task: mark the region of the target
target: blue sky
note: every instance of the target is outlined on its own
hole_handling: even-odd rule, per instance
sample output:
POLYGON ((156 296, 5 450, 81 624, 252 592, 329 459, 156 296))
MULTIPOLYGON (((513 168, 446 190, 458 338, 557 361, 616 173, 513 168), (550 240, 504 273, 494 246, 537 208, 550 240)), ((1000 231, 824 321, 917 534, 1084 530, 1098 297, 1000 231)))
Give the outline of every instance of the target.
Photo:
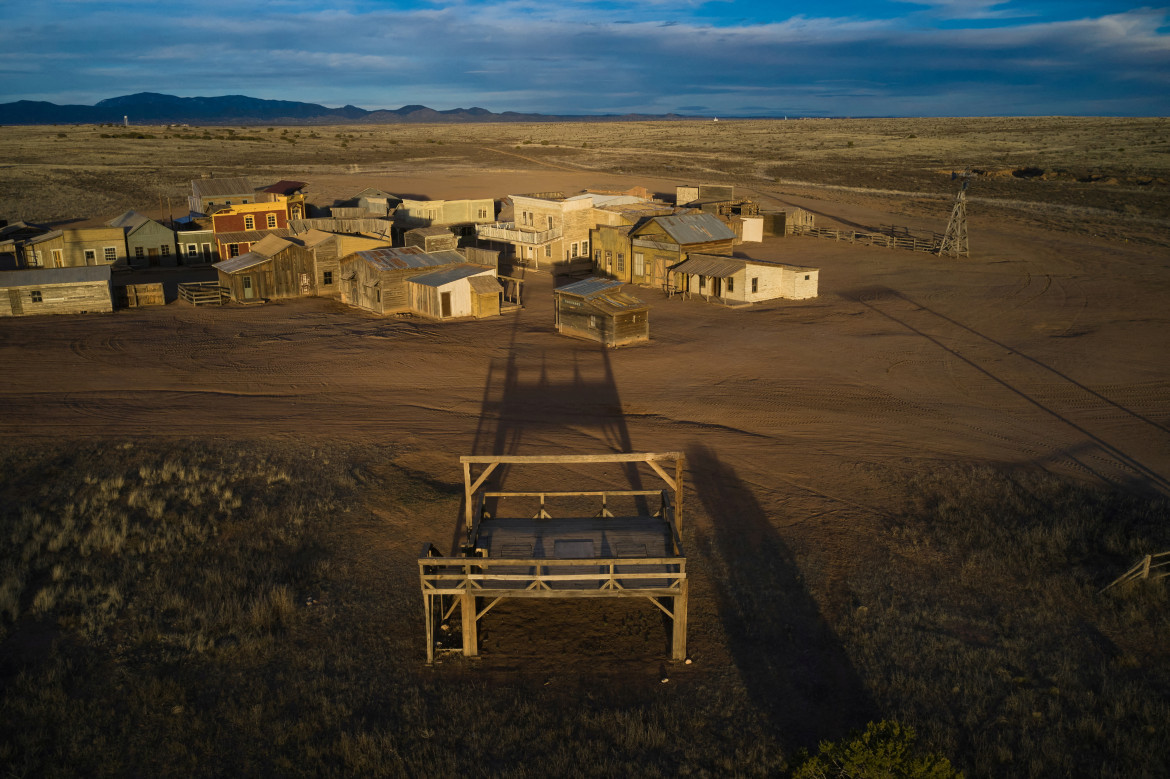
POLYGON ((24 99, 90 104, 104 98, 148 90, 183 96, 237 94, 373 109, 419 103, 440 109, 478 105, 491 110, 573 114, 645 112, 735 116, 1169 115, 1170 111, 1170 8, 1095 0, 839 0, 758 2, 754 0, 515 0, 306 2, 302 0, 203 0, 175 3, 158 0, 0 0, 0 102, 24 99))

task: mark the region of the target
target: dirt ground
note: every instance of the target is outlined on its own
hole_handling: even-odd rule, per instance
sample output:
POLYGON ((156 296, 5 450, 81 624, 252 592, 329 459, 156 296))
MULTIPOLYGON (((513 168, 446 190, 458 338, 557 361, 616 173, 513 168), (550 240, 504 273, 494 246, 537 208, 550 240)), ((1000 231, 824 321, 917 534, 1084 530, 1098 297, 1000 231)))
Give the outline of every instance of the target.
MULTIPOLYGON (((972 258, 958 260, 809 238, 775 238, 739 247, 742 254, 821 268, 820 297, 734 310, 637 291, 651 306, 651 344, 609 351, 552 332, 551 276, 529 270, 522 312, 492 320, 437 323, 408 318, 378 319, 324 299, 296 300, 255 307, 194 308, 181 304, 109 315, 0 321, 3 417, 0 435, 12 444, 48 437, 203 436, 394 444, 408 451, 399 464, 457 485, 459 454, 682 450, 692 454, 692 521, 701 532, 740 521, 704 497, 732 488, 756 501, 771 533, 817 570, 845 566, 862 554, 878 520, 901 501, 893 477, 947 462, 992 462, 1041 468, 1090 480, 1165 491, 1170 483, 1170 267, 1167 250, 1043 230, 1024 222, 985 217, 971 207, 972 258)), ((469 176, 461 169, 400 176, 307 176, 324 196, 371 184, 437 197, 640 184, 666 191, 677 181, 553 171, 469 176)), ((798 205, 817 212, 819 225, 907 224, 916 230, 942 230, 947 208, 928 219, 897 213, 898 201, 836 202, 823 191, 760 185, 754 192, 768 205, 798 205)), ((420 521, 411 537, 378 539, 392 558, 407 561, 422 541, 448 542, 454 517, 420 521)), ((702 619, 691 621, 697 637, 705 632, 702 619)))
MULTIPOLYGON (((971 258, 956 259, 807 238, 777 238, 737 247, 742 255, 820 268, 820 297, 733 310, 637 288, 651 307, 651 343, 612 351, 554 334, 550 275, 528 270, 523 311, 491 320, 436 323, 416 318, 377 318, 321 298, 275 302, 256 307, 193 308, 182 303, 109 315, 0 320, 0 441, 14 447, 50 439, 204 438, 389 447, 395 466, 457 488, 460 455, 682 450, 689 462, 684 538, 691 554, 690 666, 664 664, 669 633, 658 611, 647 604, 500 605, 483 620, 480 676, 568 683, 564 664, 588 661, 587 686, 605 678, 634 697, 666 675, 679 682, 746 691, 792 743, 809 745, 878 715, 828 625, 830 616, 852 606, 846 580, 865 563, 886 518, 903 507, 907 478, 956 462, 1044 470, 1094 483, 1170 493, 1170 253, 1158 213, 1075 211, 1058 197, 1035 197, 1015 208, 1025 183, 1008 178, 1000 197, 970 202, 971 258), (806 647, 770 660, 728 637, 753 635, 751 606, 726 599, 759 584, 789 611, 806 647), (728 586, 737 574, 719 562, 738 558, 766 577, 756 584, 728 586), (778 708, 776 696, 820 703, 778 708)), ((585 167, 541 148, 490 149, 484 160, 418 158, 347 173, 338 166, 281 170, 280 177, 310 181, 313 200, 325 205, 368 186, 433 198, 642 186, 664 194, 698 179, 660 168, 644 175, 585 167)), ((457 535, 458 499, 404 513, 382 489, 375 470, 361 485, 362 501, 337 518, 348 574, 416 596, 415 557, 424 541, 446 548, 457 535)), ((798 206, 815 212, 818 225, 871 229, 894 223, 918 232, 943 231, 949 211, 948 183, 925 197, 867 185, 753 176, 734 180, 766 207, 798 206)), ((411 632, 422 665, 422 611, 362 604, 380 629, 411 632)), ((585 471, 547 474, 548 487, 599 483, 585 471)))

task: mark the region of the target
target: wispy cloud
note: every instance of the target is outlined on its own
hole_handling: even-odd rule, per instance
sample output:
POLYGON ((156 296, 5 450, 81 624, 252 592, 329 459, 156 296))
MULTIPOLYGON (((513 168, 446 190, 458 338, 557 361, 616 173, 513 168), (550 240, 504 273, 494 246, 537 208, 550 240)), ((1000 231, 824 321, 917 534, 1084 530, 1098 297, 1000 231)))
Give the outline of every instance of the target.
POLYGON ((363 0, 321 6, 298 0, 253 4, 242 18, 238 3, 221 0, 162 8, 159 3, 97 2, 4 4, 12 13, 0 32, 2 100, 87 95, 90 101, 144 89, 185 95, 234 93, 374 108, 422 102, 440 109, 474 104, 500 110, 576 113, 691 110, 711 114, 882 114, 1093 113, 1108 105, 1111 113, 1170 113, 1168 11, 1143 7, 1070 17, 1040 14, 1043 4, 985 0, 875 0, 869 4, 827 0, 822 15, 782 14, 783 6, 720 2, 668 3, 579 0, 555 4, 530 0, 388 3, 363 0))

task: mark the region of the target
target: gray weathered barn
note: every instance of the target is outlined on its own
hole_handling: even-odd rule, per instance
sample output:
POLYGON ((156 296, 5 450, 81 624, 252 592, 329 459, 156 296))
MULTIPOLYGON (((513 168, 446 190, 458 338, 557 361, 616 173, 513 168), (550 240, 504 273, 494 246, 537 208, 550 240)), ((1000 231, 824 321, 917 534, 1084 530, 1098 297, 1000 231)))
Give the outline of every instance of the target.
POLYGON ((600 342, 607 346, 618 346, 649 341, 649 308, 641 300, 621 291, 622 282, 608 279, 590 278, 569 284, 554 290, 555 325, 559 333, 600 342))
POLYGON ((410 301, 407 288, 407 280, 442 266, 462 264, 466 261, 457 251, 428 253, 417 247, 385 247, 357 252, 342 259, 340 263, 340 298, 342 302, 380 314, 405 312, 410 310, 410 301))
POLYGON ((267 299, 287 298, 314 295, 317 288, 312 254, 302 245, 274 236, 269 236, 255 244, 248 253, 213 264, 219 274, 220 285, 228 290, 229 297, 236 302, 254 302, 267 299))
POLYGON ((0 316, 25 316, 42 314, 108 313, 114 311, 111 290, 111 269, 108 265, 91 267, 49 268, 0 272, 0 316))

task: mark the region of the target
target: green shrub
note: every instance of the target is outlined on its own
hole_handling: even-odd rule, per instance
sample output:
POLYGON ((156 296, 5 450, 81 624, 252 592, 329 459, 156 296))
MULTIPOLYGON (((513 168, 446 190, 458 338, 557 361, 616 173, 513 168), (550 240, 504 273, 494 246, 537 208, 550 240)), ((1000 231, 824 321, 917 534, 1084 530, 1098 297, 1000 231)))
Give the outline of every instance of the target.
POLYGON ((798 765, 793 774, 794 779, 891 779, 905 777, 909 779, 957 779, 964 776, 945 757, 920 750, 917 746, 917 734, 912 727, 893 721, 870 722, 863 732, 856 732, 836 742, 821 742, 818 753, 798 765))

